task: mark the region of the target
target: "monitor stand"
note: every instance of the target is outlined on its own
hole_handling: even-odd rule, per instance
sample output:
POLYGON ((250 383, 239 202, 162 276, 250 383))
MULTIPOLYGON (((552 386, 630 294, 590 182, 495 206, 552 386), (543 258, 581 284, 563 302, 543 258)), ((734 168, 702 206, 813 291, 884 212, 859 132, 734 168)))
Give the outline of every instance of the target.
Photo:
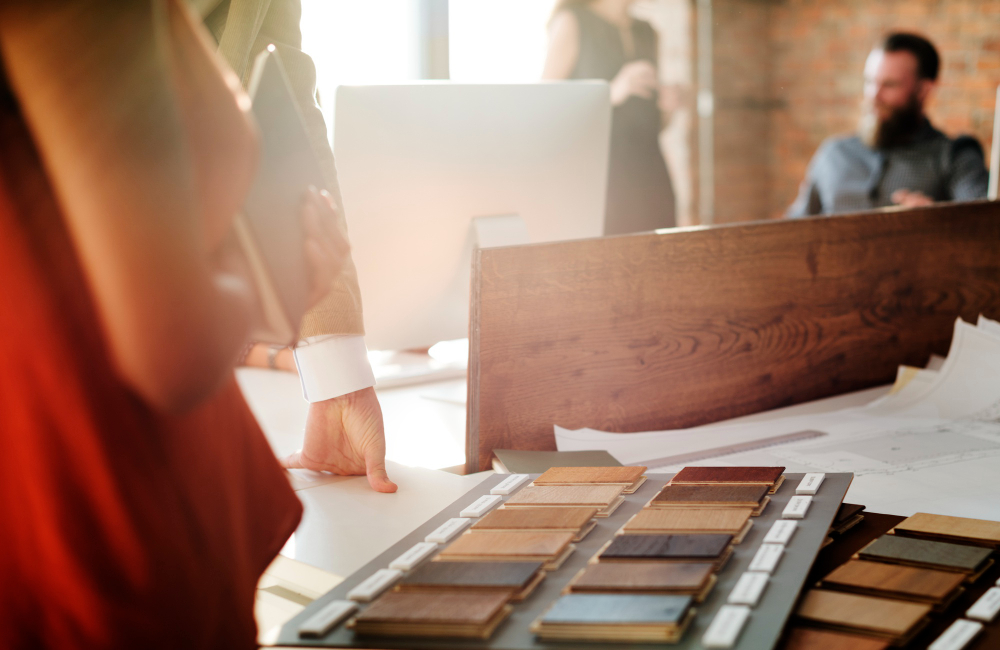
MULTIPOLYGON (((369 357, 376 380, 376 388, 383 389, 435 382, 466 377, 468 365, 468 339, 463 339, 456 341, 443 341, 426 350, 378 351, 370 352, 369 357)), ((484 248, 525 244, 529 242, 528 230, 523 218, 515 214, 474 217, 469 224, 473 248, 484 248)), ((456 387, 442 387, 442 391, 429 391, 426 398, 453 403, 465 403, 464 391, 456 387)))

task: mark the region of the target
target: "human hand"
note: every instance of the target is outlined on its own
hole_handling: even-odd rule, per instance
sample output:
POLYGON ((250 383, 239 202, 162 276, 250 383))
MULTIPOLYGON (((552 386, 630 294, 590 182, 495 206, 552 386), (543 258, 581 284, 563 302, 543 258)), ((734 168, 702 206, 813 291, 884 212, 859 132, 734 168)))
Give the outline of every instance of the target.
POLYGON ((301 216, 305 230, 305 251, 311 277, 309 304, 310 308, 320 302, 330 289, 333 281, 340 273, 349 250, 349 245, 345 237, 337 227, 338 219, 337 209, 331 195, 326 191, 318 191, 313 187, 309 187, 301 211, 301 216))
POLYGON ((932 205, 934 201, 924 194, 918 191, 913 191, 904 189, 900 189, 892 193, 891 200, 894 204, 904 207, 923 207, 932 205))
POLYGON ((298 468, 329 472, 342 475, 356 475, 367 474, 370 487, 379 492, 396 492, 397 486, 388 478, 385 468, 385 440, 382 413, 374 389, 370 387, 336 398, 310 404, 307 419, 303 448, 282 460, 282 465, 289 469, 298 468))
POLYGON ((689 88, 680 84, 675 83, 671 84, 664 84, 659 86, 658 101, 658 106, 662 113, 671 114, 686 104, 690 101, 690 96, 689 88))
POLYGON ((650 99, 658 86, 658 82, 656 70, 652 63, 646 60, 638 60, 624 64, 610 84, 611 102, 615 107, 623 104, 629 97, 634 95, 643 98, 650 99))

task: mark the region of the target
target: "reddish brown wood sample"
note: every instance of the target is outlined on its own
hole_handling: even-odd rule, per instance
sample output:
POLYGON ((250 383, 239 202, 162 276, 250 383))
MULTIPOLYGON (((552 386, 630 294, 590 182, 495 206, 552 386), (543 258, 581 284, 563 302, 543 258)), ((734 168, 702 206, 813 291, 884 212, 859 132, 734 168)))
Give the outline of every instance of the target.
POLYGON ((555 450, 553 425, 624 432, 688 427, 892 382, 899 364, 922 366, 931 353, 946 354, 956 317, 1000 316, 1000 203, 978 202, 790 221, 775 221, 557 243, 481 249, 475 253, 471 304, 467 466, 472 472, 489 468, 491 449, 555 450))
POLYGON ((784 467, 728 467, 709 466, 707 467, 685 467, 671 478, 670 483, 675 485, 684 484, 701 484, 724 483, 749 484, 763 484, 772 485, 781 477, 785 469, 784 467))
POLYGON ((832 571, 823 581, 823 587, 846 590, 886 597, 937 603, 945 601, 961 586, 964 580, 964 575, 959 573, 860 560, 853 560, 832 571))

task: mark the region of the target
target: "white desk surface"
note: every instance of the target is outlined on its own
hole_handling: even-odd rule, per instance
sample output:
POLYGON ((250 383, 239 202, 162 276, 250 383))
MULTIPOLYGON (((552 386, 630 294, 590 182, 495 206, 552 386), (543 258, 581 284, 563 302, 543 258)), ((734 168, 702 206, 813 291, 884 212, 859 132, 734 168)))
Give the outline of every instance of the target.
MULTIPOLYGON (((487 472, 461 476, 432 469, 464 464, 465 406, 437 399, 461 394, 464 380, 450 381, 378 391, 386 426, 388 474, 399 486, 397 494, 380 494, 370 490, 366 477, 338 477, 296 470, 291 480, 306 509, 303 520, 282 554, 344 577, 360 568, 491 474, 487 472)), ((301 446, 307 408, 296 375, 278 371, 242 368, 236 372, 241 388, 277 455, 287 455, 301 446)), ((886 386, 734 419, 730 422, 760 421, 784 416, 827 412, 867 403, 890 389, 886 386)))

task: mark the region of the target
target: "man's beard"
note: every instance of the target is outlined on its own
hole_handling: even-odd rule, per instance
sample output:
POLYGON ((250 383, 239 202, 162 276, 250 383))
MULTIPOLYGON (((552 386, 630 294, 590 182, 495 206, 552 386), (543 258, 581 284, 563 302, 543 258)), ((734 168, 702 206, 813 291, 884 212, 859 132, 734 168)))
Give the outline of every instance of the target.
POLYGON ((910 143, 922 124, 923 118, 922 108, 914 94, 905 106, 893 110, 891 114, 885 119, 880 119, 878 113, 873 106, 866 106, 858 126, 859 137, 869 147, 875 149, 888 149, 910 143))

